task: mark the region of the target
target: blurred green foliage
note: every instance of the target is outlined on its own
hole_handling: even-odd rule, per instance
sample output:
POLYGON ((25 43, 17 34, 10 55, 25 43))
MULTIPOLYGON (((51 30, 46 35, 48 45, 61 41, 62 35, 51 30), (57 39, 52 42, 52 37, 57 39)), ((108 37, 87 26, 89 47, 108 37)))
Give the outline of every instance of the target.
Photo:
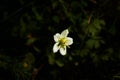
POLYGON ((0 80, 49 80, 49 78, 52 80, 100 80, 113 80, 120 79, 120 41, 119 43, 120 37, 119 27, 120 25, 120 1, 118 0, 79 0, 46 0, 48 1, 42 0, 16 0, 18 1, 12 0, 13 1, 5 0, 0 1, 0 37, 1 35, 0 44, 0 80), (52 50, 54 43, 53 35, 60 32, 65 29, 69 29, 70 35, 69 36, 73 38, 74 42, 67 50, 67 55, 63 56, 58 53, 60 52, 54 54, 52 50))

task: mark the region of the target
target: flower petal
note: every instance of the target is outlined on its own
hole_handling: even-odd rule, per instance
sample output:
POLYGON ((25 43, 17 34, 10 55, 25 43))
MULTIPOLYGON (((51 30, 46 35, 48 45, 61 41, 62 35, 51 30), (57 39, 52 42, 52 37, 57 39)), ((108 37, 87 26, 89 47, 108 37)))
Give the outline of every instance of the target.
POLYGON ((73 44, 73 39, 71 37, 67 37, 66 45, 70 45, 73 44))
POLYGON ((56 42, 58 42, 60 38, 60 34, 58 33, 57 32, 54 36, 55 43, 56 42))
POLYGON ((60 43, 55 43, 53 47, 53 53, 56 53, 59 49, 60 47, 57 45, 60 43))
POLYGON ((61 55, 66 55, 67 49, 66 51, 66 46, 63 48, 64 47, 60 48, 60 51, 61 55))
POLYGON ((63 37, 67 37, 67 36, 69 32, 67 28, 66 30, 62 31, 61 36, 63 37))

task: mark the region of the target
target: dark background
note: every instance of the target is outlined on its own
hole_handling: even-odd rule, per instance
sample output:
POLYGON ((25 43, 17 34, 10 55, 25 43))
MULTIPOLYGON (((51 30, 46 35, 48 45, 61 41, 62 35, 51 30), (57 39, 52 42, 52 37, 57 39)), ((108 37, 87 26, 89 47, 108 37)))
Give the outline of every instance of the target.
POLYGON ((5 0, 1 0, 0 3, 0 80, 58 80, 119 80, 120 78, 120 33, 119 29, 120 23, 120 1, 118 0, 60 0, 5 0), (53 46, 55 42, 54 43, 53 35, 57 33, 61 33, 63 30, 69 28, 69 36, 73 38, 74 42, 67 50, 67 55, 63 56, 58 52, 55 55, 52 51, 53 46))

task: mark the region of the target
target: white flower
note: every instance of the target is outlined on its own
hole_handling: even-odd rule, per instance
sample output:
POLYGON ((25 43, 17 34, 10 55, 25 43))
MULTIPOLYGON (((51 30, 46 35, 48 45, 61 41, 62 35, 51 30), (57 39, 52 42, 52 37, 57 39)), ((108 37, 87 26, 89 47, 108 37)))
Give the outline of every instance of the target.
POLYGON ((67 37, 69 32, 67 28, 66 30, 64 30, 61 34, 57 33, 54 35, 54 39, 56 43, 54 44, 53 49, 54 54, 55 53, 59 50, 61 54, 62 55, 66 55, 67 51, 67 46, 69 49, 69 45, 73 44, 73 39, 71 37, 67 37))

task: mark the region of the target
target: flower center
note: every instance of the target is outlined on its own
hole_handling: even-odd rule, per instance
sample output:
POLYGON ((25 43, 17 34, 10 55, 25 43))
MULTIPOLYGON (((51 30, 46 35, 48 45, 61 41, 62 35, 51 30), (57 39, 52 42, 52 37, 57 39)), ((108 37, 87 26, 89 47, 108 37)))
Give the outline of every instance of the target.
POLYGON ((60 39, 60 44, 61 46, 65 46, 67 40, 65 38, 61 38, 63 39, 60 39))

